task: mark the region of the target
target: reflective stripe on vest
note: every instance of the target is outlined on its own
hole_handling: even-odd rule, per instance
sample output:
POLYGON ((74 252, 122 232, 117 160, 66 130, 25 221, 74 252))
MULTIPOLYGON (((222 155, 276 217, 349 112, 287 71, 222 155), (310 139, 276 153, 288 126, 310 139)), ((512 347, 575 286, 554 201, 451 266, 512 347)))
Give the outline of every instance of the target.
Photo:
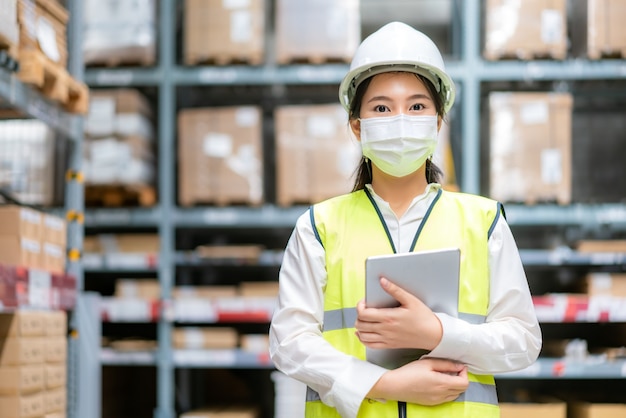
MULTIPOLYGON (((361 190, 323 202, 311 208, 311 219, 316 236, 325 249, 326 263, 328 278, 324 293, 324 313, 323 336, 331 344, 340 351, 365 360, 365 348, 354 334, 354 324, 356 317, 356 305, 364 296, 365 259, 369 256, 394 253, 395 249, 380 213, 365 191, 361 190)), ((440 191, 418 231, 414 241, 414 251, 454 247, 461 248, 461 272, 459 294, 459 318, 473 324, 485 323, 489 299, 488 239, 500 213, 500 208, 497 202, 477 196, 440 191)), ((410 404, 406 405, 409 415, 432 418, 453 416, 463 418, 490 418, 499 416, 495 386, 493 376, 476 375, 469 373, 470 386, 466 392, 455 401, 432 407, 410 404)), ((397 416, 397 403, 392 401, 382 403, 367 399, 360 407, 359 418, 397 416)), ((324 405, 311 389, 307 397, 306 417, 338 417, 335 409, 324 405)))

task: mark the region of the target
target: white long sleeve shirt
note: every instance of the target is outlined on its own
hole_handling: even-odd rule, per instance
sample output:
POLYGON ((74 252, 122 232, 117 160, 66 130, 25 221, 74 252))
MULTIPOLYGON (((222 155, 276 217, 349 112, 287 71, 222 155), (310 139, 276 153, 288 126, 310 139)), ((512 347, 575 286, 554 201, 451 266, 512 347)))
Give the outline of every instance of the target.
MULTIPOLYGON (((279 301, 270 326, 270 355, 277 368, 286 374, 305 383, 317 392, 325 403, 336 408, 343 418, 355 418, 364 398, 386 369, 343 353, 331 346, 322 336, 324 308, 324 287, 327 279, 324 249, 316 239, 308 211, 299 218, 287 245, 279 277, 279 301)), ((526 277, 512 233, 503 217, 499 218, 489 240, 490 293, 487 317, 485 324, 471 324, 444 314, 438 314, 444 333, 440 343, 429 356, 454 359, 467 364, 469 371, 478 374, 492 374, 525 368, 535 361, 541 348, 541 334, 531 298, 526 277)), ((424 194, 416 197, 400 220, 388 204, 367 186, 382 214, 398 252, 408 252, 421 221, 440 188, 439 184, 429 184, 424 194)))

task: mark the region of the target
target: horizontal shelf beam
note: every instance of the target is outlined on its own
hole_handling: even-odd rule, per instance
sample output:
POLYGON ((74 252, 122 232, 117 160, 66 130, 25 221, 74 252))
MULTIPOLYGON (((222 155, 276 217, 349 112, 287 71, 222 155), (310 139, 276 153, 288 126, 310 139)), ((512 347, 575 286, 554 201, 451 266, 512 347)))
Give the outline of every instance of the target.
POLYGON ((175 225, 179 227, 212 227, 216 228, 223 227, 288 227, 292 228, 295 224, 299 216, 303 214, 308 208, 303 206, 285 208, 269 205, 258 207, 216 207, 194 208, 178 208, 175 212, 175 225))
POLYGON ((617 229, 622 229, 626 228, 626 205, 617 203, 613 204, 608 203, 604 204, 574 204, 566 206, 560 206, 555 204, 535 205, 509 204, 504 203, 508 224, 516 226, 530 226, 534 225, 539 226, 554 225, 558 226, 569 225, 590 226, 594 227, 601 226, 607 226, 617 229))
MULTIPOLYGON (((570 59, 562 61, 539 60, 529 61, 489 61, 481 60, 471 63, 459 61, 449 61, 446 65, 447 71, 453 79, 461 82, 469 78, 484 82, 495 81, 573 80, 621 79, 626 78, 626 63, 622 60, 603 60, 593 61, 582 59, 570 59)), ((295 85, 338 84, 349 70, 348 64, 297 64, 284 66, 276 65, 250 66, 239 65, 221 66, 197 66, 193 67, 177 66, 172 71, 174 85, 295 85)), ((94 68, 86 70, 86 80, 89 85, 97 87, 116 86, 156 86, 161 84, 162 72, 159 67, 145 68, 105 68, 107 69, 94 68)))
POLYGON ((19 81, 16 75, 4 69, 0 68, 0 102, 6 102, 9 106, 22 112, 29 117, 38 119, 44 122, 57 132, 72 140, 79 140, 83 135, 80 131, 79 116, 65 112, 59 105, 52 102, 29 86, 19 81))

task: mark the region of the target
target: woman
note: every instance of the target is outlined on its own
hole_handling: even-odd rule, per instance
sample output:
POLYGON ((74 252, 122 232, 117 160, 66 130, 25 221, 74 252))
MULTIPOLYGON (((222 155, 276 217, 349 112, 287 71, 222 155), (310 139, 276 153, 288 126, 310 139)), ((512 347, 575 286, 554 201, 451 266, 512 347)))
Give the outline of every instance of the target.
POLYGON ((299 219, 287 246, 279 279, 279 303, 273 317, 270 332, 270 356, 279 370, 307 384, 306 417, 464 417, 487 418, 499 416, 493 374, 524 368, 536 360, 541 344, 541 336, 518 250, 498 202, 477 196, 443 191, 439 185, 441 171, 430 161, 443 118, 454 102, 454 85, 445 71, 440 52, 427 36, 402 23, 392 22, 366 38, 358 48, 348 73, 340 85, 340 100, 349 113, 350 127, 362 146, 363 157, 353 192, 315 205, 299 219), (369 256, 450 247, 461 248, 461 263, 458 318, 431 311, 423 302, 382 277, 381 286, 401 304, 396 308, 382 309, 366 308, 364 301, 364 260, 369 256), (430 351, 427 356, 390 371, 365 360, 365 348, 412 348, 430 351))

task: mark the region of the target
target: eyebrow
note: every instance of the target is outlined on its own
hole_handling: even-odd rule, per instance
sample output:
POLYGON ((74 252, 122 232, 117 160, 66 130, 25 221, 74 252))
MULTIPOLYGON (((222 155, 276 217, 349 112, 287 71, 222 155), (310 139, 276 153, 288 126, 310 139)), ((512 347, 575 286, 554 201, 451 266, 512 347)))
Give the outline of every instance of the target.
MULTIPOLYGON (((370 103, 374 101, 392 101, 390 100, 392 99, 387 96, 379 95, 380 96, 375 96, 368 100, 367 103, 370 103)), ((428 95, 419 93, 421 94, 416 94, 409 97, 408 100, 426 99, 427 100, 432 101, 432 99, 428 95)))

